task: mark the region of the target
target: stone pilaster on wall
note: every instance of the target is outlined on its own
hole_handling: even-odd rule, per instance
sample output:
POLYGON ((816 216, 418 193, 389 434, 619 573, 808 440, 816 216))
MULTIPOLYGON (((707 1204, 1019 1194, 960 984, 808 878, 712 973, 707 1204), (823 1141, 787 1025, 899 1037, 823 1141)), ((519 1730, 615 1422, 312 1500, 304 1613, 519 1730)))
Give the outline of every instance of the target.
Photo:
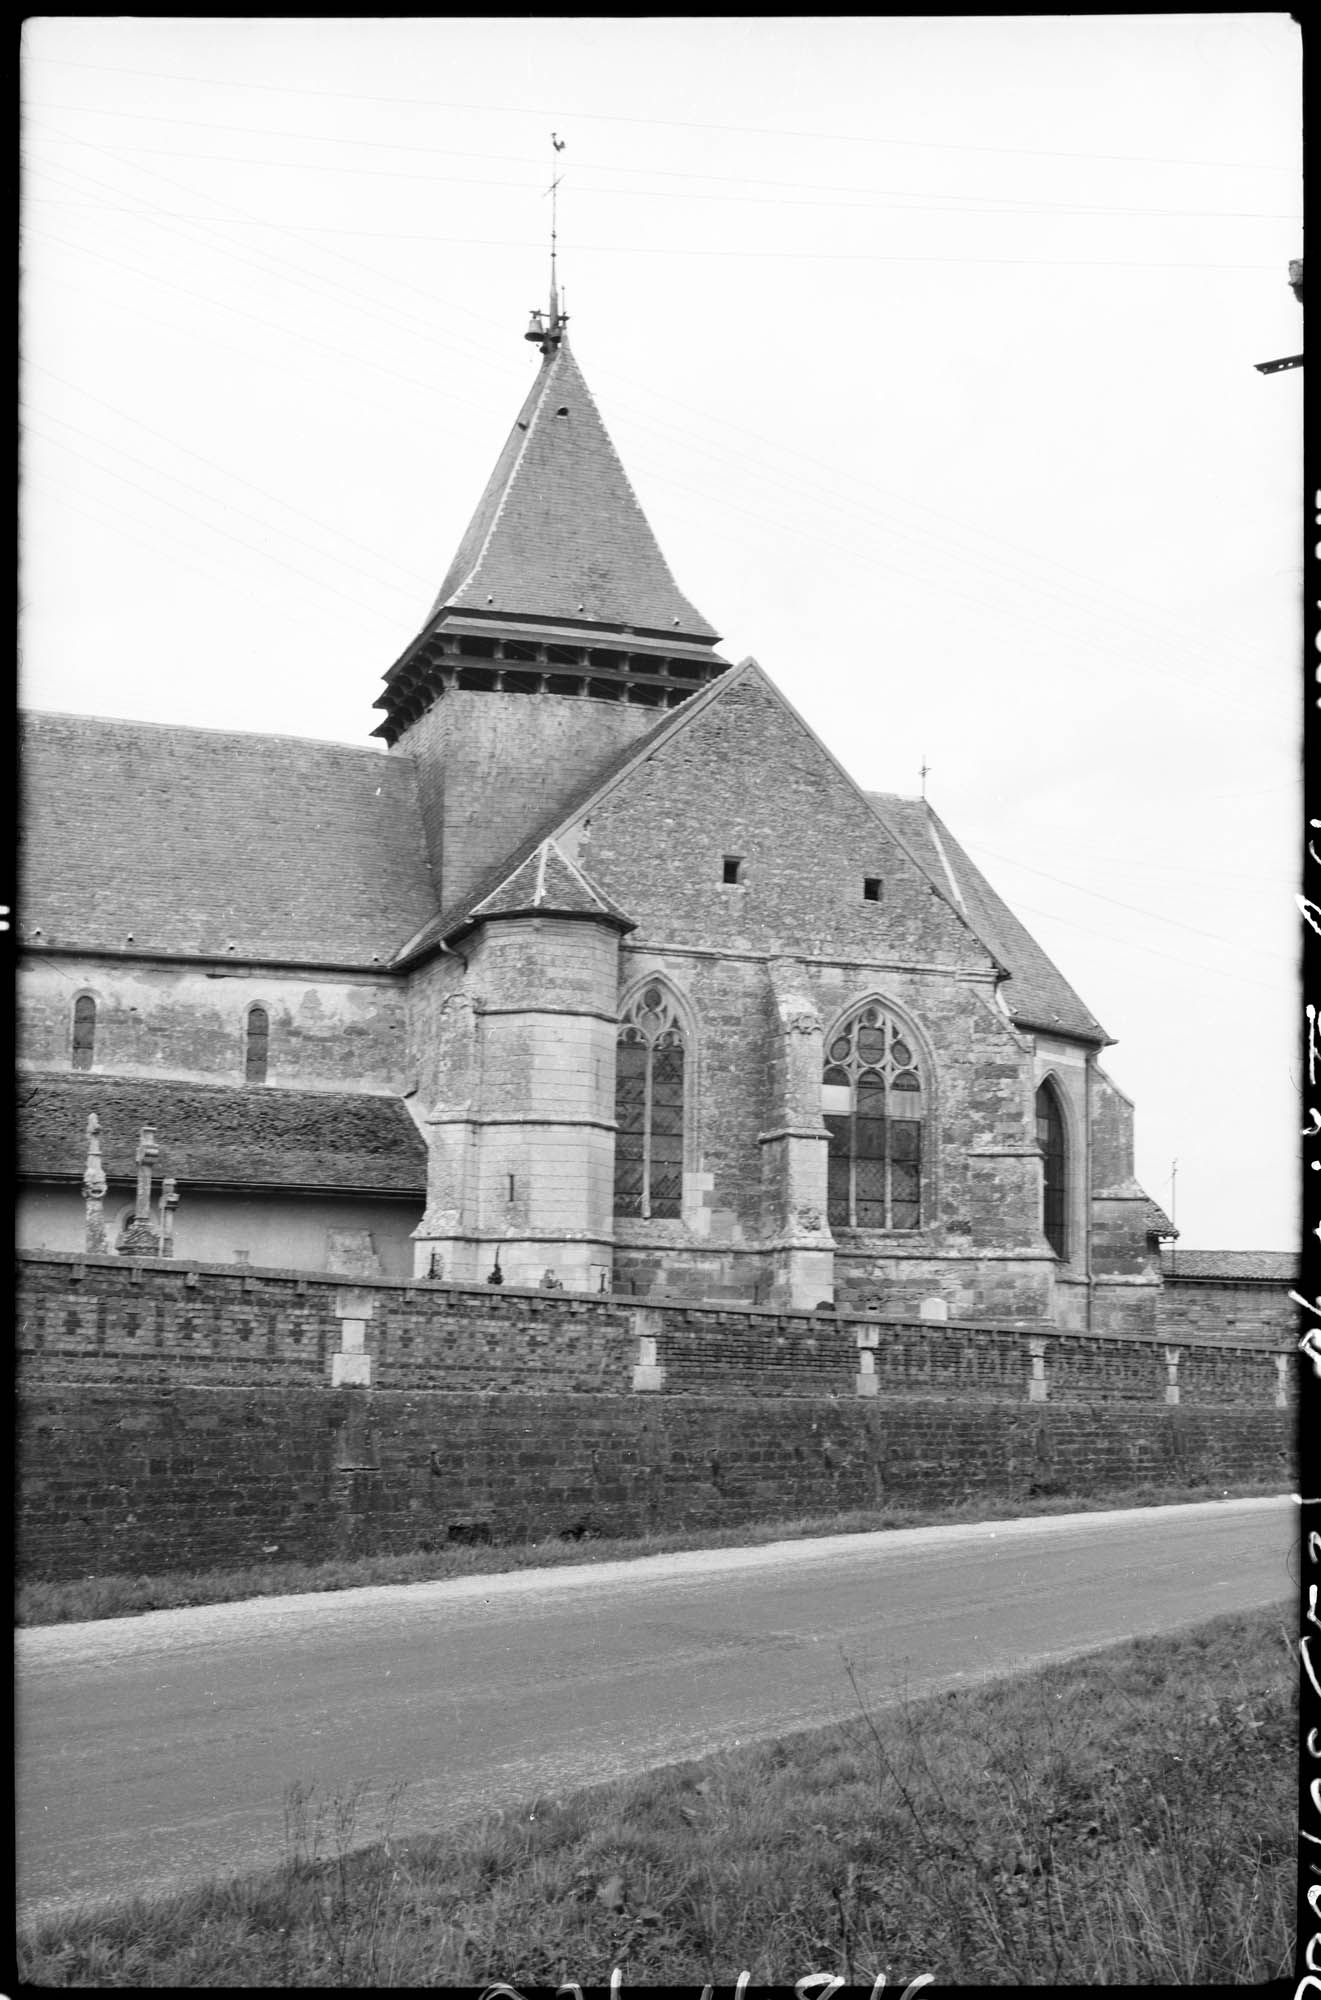
POLYGON ((827 1135, 821 1112, 822 1018, 809 993, 803 969, 790 960, 771 960, 768 970, 777 1019, 770 1051, 770 1100, 775 1126, 760 1135, 764 1221, 769 1241, 769 1302, 800 1310, 831 1302, 834 1294, 834 1245, 827 1218, 827 1135))
POLYGON ((657 1339, 653 1336, 641 1335, 638 1344, 638 1359, 632 1374, 632 1387, 635 1393, 657 1392, 664 1387, 665 1371, 657 1362, 657 1339))
POLYGON ((1030 1336, 1027 1342, 1031 1366, 1031 1371, 1028 1383, 1028 1400, 1034 1402, 1046 1402, 1048 1395, 1048 1388, 1045 1369, 1046 1343, 1044 1337, 1030 1336))
POLYGON ((340 1324, 340 1351, 332 1356, 331 1386, 370 1388, 372 1379, 371 1359, 366 1351, 366 1325, 376 1309, 373 1292, 366 1289, 346 1289, 336 1293, 333 1310, 340 1324))

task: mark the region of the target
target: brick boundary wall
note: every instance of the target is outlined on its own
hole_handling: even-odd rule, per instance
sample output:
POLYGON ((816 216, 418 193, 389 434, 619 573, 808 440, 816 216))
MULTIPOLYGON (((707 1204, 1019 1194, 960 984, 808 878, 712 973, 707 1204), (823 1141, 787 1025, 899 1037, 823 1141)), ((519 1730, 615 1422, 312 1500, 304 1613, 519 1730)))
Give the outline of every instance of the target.
POLYGON ((1211 1341, 1063 1334, 1052 1327, 878 1320, 333 1276, 27 1251, 18 1257, 19 1551, 23 1571, 38 1576, 231 1565, 438 1546, 455 1539, 638 1532, 650 1527, 726 1524, 896 1502, 935 1506, 981 1494, 1009 1500, 1167 1481, 1208 1486, 1291 1475, 1295 1368, 1289 1351, 1211 1341))

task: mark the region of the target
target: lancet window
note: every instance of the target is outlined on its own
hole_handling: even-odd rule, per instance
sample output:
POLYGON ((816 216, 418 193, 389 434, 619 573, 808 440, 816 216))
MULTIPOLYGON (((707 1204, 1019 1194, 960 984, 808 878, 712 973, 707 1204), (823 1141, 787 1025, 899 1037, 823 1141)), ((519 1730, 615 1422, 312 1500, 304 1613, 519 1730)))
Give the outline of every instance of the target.
POLYGON ((245 1083, 255 1085, 264 1084, 267 1079, 269 1038, 269 1016, 266 1008, 258 1004, 249 1007, 246 1018, 245 1051, 245 1083))
POLYGON ((73 1014, 71 1052, 71 1066, 75 1069, 89 1069, 93 1066, 96 1022, 96 1002, 90 995, 80 995, 75 1001, 73 1014))
POLYGON ((1046 1081, 1036 1092, 1036 1118, 1037 1136, 1043 1159, 1043 1231, 1050 1246, 1061 1259, 1067 1256, 1067 1155, 1065 1126, 1057 1094, 1052 1085, 1046 1081))
POLYGON ((626 1012, 618 1036, 616 1082, 615 1214, 623 1217, 680 1218, 682 1206, 685 1065, 684 1034, 673 1001, 662 985, 655 983, 645 986, 626 1012))
POLYGON ((837 1029, 828 1042, 823 1078, 823 1116, 829 1135, 828 1176, 828 1216, 831 1226, 879 1230, 915 1229, 921 1225, 923 1138, 926 1096, 918 1054, 910 1032, 880 1005, 873 1002, 837 1029))

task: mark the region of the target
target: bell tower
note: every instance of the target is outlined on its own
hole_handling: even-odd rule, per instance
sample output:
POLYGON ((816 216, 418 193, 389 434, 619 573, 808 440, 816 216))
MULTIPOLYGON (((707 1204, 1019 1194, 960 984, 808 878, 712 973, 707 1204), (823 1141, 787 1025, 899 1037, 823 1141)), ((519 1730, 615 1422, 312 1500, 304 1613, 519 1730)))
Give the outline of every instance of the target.
POLYGON ((421 631, 386 675, 377 736, 416 761, 431 863, 447 908, 657 721, 730 665, 715 651, 718 635, 675 584, 571 350, 554 281, 547 312, 535 311, 525 337, 540 351, 539 369, 421 631))

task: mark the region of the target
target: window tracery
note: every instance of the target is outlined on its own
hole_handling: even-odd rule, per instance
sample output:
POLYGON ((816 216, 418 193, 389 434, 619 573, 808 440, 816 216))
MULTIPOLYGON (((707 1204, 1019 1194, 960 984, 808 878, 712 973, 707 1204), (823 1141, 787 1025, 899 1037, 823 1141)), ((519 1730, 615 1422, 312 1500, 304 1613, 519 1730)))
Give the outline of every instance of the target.
POLYGON ((626 1217, 678 1219, 682 1209, 685 1065, 685 1038, 674 1001, 661 984, 652 981, 642 989, 625 1013, 618 1035, 616 1081, 615 1214, 626 1217))
POLYGON ((900 1230, 920 1227, 925 1096, 918 1054, 910 1033, 878 1003, 868 1003, 833 1033, 827 1047, 823 1078, 823 1116, 829 1135, 828 1176, 828 1218, 832 1227, 900 1230))

